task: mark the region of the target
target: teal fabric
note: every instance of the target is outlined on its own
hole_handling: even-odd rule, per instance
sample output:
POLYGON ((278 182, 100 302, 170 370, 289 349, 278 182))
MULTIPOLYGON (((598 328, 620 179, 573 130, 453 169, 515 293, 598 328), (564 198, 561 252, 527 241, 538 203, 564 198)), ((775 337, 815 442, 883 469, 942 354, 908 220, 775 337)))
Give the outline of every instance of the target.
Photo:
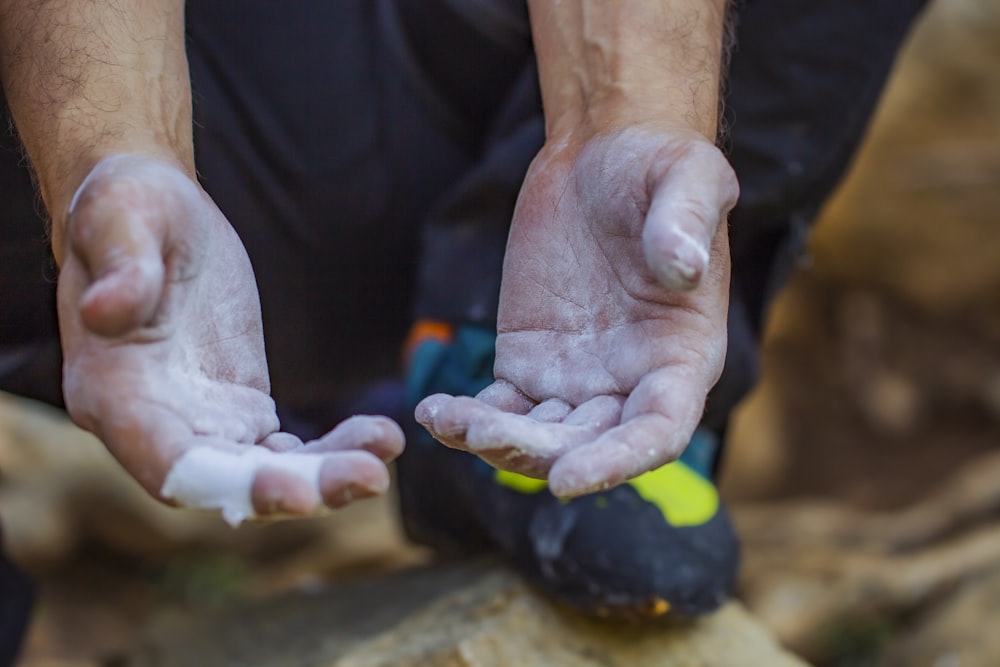
POLYGON ((448 343, 435 339, 427 340, 416 348, 411 359, 406 387, 408 404, 413 407, 425 396, 436 393, 475 396, 493 381, 493 364, 495 357, 495 331, 483 327, 466 325, 456 328, 452 342, 448 343))

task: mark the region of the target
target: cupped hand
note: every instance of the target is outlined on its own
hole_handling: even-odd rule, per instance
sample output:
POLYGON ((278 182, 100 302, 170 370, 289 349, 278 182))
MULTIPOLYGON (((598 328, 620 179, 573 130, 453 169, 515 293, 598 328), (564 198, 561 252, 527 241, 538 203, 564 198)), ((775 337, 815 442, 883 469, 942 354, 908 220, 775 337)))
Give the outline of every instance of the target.
POLYGON ((204 191, 182 171, 169 163, 138 155, 118 155, 99 161, 79 188, 66 219, 58 293, 58 309, 64 355, 64 395, 73 421, 96 434, 131 475, 152 495, 181 505, 220 510, 232 524, 253 516, 306 515, 385 491, 390 481, 386 466, 404 447, 401 429, 385 417, 353 417, 316 441, 306 442, 281 431, 270 395, 258 295, 249 259, 235 231, 204 191))
POLYGON ((418 404, 416 418, 443 444, 475 453, 498 468, 547 479, 553 494, 569 497, 608 488, 671 461, 683 451, 702 415, 707 394, 719 377, 725 357, 730 263, 726 217, 738 198, 737 179, 723 155, 699 134, 650 128, 633 128, 588 138, 550 139, 529 168, 514 215, 505 259, 499 309, 494 382, 474 398, 433 395, 418 404))

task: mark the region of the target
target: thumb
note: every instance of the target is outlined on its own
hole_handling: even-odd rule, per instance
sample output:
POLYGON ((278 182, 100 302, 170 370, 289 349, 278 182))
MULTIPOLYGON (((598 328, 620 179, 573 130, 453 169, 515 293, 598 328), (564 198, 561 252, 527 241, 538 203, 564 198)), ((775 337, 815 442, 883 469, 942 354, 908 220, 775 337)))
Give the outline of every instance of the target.
POLYGON ((706 142, 691 145, 661 168, 659 176, 654 173, 651 202, 646 217, 642 238, 646 264, 662 285, 672 290, 689 291, 697 287, 708 267, 711 242, 717 230, 737 201, 739 190, 735 174, 726 159, 718 149, 706 142))
POLYGON ((78 304, 82 325, 96 334, 109 337, 121 335, 148 322, 156 311, 160 300, 165 272, 162 251, 163 240, 159 225, 154 222, 137 184, 128 180, 104 179, 98 172, 102 165, 98 165, 80 187, 71 205, 67 220, 67 239, 70 252, 67 261, 79 261, 86 275, 78 304))

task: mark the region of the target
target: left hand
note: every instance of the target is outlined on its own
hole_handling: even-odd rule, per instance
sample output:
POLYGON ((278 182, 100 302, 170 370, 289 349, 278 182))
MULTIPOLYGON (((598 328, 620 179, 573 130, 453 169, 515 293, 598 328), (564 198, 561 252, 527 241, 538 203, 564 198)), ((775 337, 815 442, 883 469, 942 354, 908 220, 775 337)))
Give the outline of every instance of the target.
POLYGON ((421 401, 415 416, 442 444, 476 453, 495 467, 547 479, 552 493, 565 498, 605 489, 674 460, 684 449, 701 417, 707 393, 720 376, 725 357, 730 263, 726 217, 739 196, 734 172, 717 148, 697 132, 637 127, 591 137, 550 139, 530 167, 512 220, 500 297, 495 381, 474 398, 436 394, 421 401))
POLYGON ((353 417, 312 443, 280 430, 274 403, 270 396, 258 293, 249 258, 233 227, 199 185, 174 164, 142 154, 109 156, 97 164, 81 186, 65 222, 66 238, 58 289, 59 321, 64 353, 64 392, 68 411, 77 424, 96 434, 129 473, 154 497, 188 507, 220 510, 232 524, 253 517, 303 516, 387 491, 390 479, 386 464, 403 450, 403 435, 397 424, 384 417, 353 417))

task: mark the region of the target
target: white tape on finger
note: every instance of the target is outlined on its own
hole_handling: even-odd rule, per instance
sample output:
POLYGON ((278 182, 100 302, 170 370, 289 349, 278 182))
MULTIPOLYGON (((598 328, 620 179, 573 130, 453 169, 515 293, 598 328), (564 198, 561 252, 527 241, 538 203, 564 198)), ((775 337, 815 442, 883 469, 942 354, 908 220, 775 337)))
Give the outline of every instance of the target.
POLYGON ((271 467, 295 474, 314 487, 320 494, 319 481, 320 470, 325 457, 321 454, 278 453, 262 447, 252 446, 239 454, 209 447, 193 447, 174 463, 161 488, 161 496, 174 500, 184 508, 219 510, 226 521, 236 528, 242 521, 256 517, 252 499, 252 486, 257 472, 263 467, 271 467))

